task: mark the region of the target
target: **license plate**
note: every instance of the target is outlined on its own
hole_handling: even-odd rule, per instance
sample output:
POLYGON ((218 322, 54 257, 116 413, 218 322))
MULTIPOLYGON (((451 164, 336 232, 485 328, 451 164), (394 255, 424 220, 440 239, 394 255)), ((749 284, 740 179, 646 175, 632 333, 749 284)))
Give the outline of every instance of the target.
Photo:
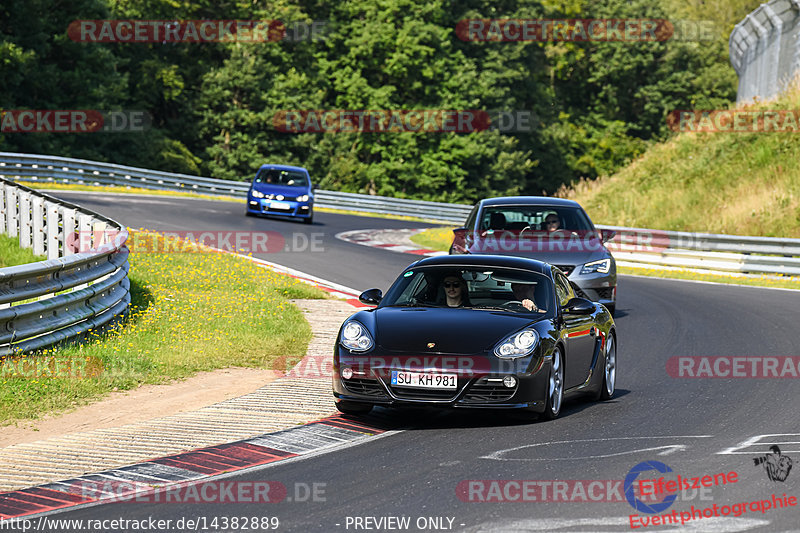
POLYGON ((270 209, 289 210, 291 209, 291 205, 289 203, 277 201, 271 201, 269 204, 270 209))
POLYGON ((455 390, 457 387, 457 374, 451 374, 425 373, 396 371, 392 371, 391 382, 392 386, 399 386, 436 389, 450 389, 455 390))

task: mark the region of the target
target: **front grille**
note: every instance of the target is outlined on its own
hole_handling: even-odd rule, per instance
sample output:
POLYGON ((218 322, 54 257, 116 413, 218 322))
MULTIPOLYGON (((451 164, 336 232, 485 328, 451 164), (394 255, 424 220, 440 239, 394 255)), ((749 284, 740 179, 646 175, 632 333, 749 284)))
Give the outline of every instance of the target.
POLYGON ((347 380, 342 380, 345 387, 350 392, 366 396, 379 397, 384 397, 386 396, 383 389, 376 379, 355 378, 347 380))
POLYGON ((392 393, 399 398, 405 399, 426 400, 434 400, 449 401, 454 399, 459 392, 455 390, 446 390, 398 387, 391 387, 392 393))
POLYGON ((464 402, 499 402, 509 400, 515 393, 517 387, 509 388, 505 387, 501 382, 489 382, 487 377, 483 377, 472 385, 468 390, 464 398, 464 402))
POLYGON ((558 268, 567 276, 569 276, 575 267, 574 265, 554 265, 558 268))
POLYGON ((601 299, 605 299, 609 300, 612 299, 613 295, 613 287, 607 287, 605 288, 598 288, 594 289, 597 293, 599 298, 601 299))

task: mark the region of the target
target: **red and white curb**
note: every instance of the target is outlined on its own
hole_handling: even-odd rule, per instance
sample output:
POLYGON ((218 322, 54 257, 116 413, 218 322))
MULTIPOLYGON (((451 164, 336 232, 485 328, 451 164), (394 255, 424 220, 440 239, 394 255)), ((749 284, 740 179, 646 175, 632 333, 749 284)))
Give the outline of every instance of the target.
MULTIPOLYGON (((47 514, 77 506, 81 507, 116 501, 130 501, 180 485, 201 483, 210 478, 258 466, 319 453, 346 445, 353 445, 392 429, 376 419, 356 421, 344 415, 337 414, 300 426, 239 441, 216 445, 64 480, 18 490, 0 493, 0 524, 33 515, 47 514)), ((287 275, 345 299, 354 306, 366 307, 358 301, 356 290, 293 269, 241 254, 235 254, 250 260, 261 266, 287 275)))
MULTIPOLYGON (((172 490, 177 486, 187 486, 203 482, 213 477, 267 464, 318 453, 325 450, 353 444, 384 433, 387 429, 374 422, 357 422, 342 415, 334 415, 305 425, 240 441, 213 446, 61 481, 0 494, 0 522, 74 507, 118 501, 161 501, 151 495, 172 490)), ((278 490, 268 503, 278 503, 286 498, 285 491, 278 490)))
POLYGON ((433 256, 448 255, 447 252, 421 248, 410 240, 411 236, 425 230, 423 229, 401 229, 397 230, 375 229, 369 229, 367 230, 356 230, 338 233, 334 236, 341 240, 352 243, 370 247, 379 248, 390 251, 425 256, 433 256))

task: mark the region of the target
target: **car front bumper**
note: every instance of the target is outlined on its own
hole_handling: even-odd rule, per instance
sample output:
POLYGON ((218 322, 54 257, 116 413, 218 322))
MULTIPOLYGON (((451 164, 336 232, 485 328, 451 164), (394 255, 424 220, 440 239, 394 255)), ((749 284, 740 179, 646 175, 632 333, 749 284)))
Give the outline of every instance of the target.
POLYGON ((303 218, 307 218, 313 216, 313 202, 282 201, 276 205, 274 201, 250 197, 247 202, 247 209, 248 213, 260 215, 274 215, 303 218), (275 208, 273 205, 280 206, 275 208))
POLYGON ((551 361, 547 358, 530 372, 522 371, 511 362, 507 371, 459 371, 449 368, 437 368, 414 369, 386 366, 374 368, 359 363, 358 357, 340 349, 340 357, 334 361, 333 376, 333 392, 337 402, 343 400, 392 407, 472 408, 485 409, 518 409, 523 408, 537 412, 544 412, 551 361), (400 387, 391 384, 391 374, 392 370, 438 373, 458 373, 456 388, 447 390, 400 387), (518 380, 514 388, 505 387, 501 379, 511 374, 518 380), (347 365, 356 372, 350 380, 342 378, 340 370, 347 365))

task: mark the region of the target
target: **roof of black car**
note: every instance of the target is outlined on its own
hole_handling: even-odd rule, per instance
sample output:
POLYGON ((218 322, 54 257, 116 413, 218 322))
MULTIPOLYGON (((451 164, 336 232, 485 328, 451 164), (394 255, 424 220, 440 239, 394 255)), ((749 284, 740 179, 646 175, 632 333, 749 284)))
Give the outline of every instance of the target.
POLYGON ((459 254, 457 255, 445 255, 426 258, 415 263, 406 268, 415 268, 425 266, 454 266, 458 265, 469 266, 487 266, 525 269, 541 273, 547 273, 549 270, 549 265, 541 261, 524 257, 476 254, 459 254))
POLYGON ((482 200, 483 206, 504 205, 534 205, 551 206, 574 207, 580 207, 580 204, 574 201, 565 199, 539 196, 511 196, 507 197, 501 197, 489 198, 482 200))

